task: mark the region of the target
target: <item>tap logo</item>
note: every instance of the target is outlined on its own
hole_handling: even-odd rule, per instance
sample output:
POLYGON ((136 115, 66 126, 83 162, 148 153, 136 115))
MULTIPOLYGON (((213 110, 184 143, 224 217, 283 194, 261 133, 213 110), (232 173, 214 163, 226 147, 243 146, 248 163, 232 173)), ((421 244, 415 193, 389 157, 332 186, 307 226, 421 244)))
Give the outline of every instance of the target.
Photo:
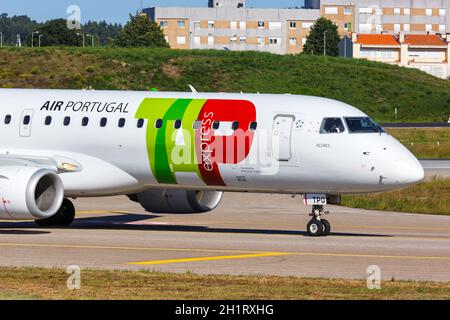
POLYGON ((206 185, 225 186, 218 164, 236 164, 242 162, 248 157, 253 142, 254 132, 250 130, 250 124, 256 121, 256 108, 250 101, 240 100, 147 98, 141 104, 136 114, 137 119, 148 119, 147 131, 146 135, 148 156, 153 175, 160 184, 177 184, 177 174, 195 173, 206 185))

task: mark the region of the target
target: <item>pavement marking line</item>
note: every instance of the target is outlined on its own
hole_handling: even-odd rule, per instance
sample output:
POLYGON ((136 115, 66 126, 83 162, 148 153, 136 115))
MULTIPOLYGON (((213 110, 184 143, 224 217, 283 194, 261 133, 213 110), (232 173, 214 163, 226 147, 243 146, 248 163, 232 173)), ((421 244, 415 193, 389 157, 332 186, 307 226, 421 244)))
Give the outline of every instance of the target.
POLYGON ((264 257, 270 257, 290 255, 292 253, 274 252, 267 252, 269 253, 249 254, 233 255, 219 256, 203 257, 189 258, 185 258, 165 260, 157 260, 149 261, 133 262, 127 263, 130 265, 159 265, 163 264, 184 263, 189 262, 212 261, 222 260, 237 259, 244 259, 264 257))
POLYGON ((112 210, 94 210, 90 211, 80 211, 76 212, 77 215, 92 214, 133 214, 133 213, 128 211, 124 211, 116 210, 118 211, 112 210))
POLYGON ((433 260, 450 261, 450 257, 430 256, 387 255, 365 254, 338 253, 290 252, 275 252, 253 251, 228 250, 218 249, 188 249, 166 248, 156 248, 134 247, 95 246, 83 245, 73 245, 29 244, 0 243, 0 247, 15 247, 56 248, 79 249, 91 249, 118 250, 141 251, 150 251, 181 252, 201 252, 210 253, 214 252, 225 253, 242 253, 242 255, 250 255, 254 254, 259 255, 271 254, 290 255, 315 256, 321 256, 350 258, 354 257, 367 258, 376 258, 399 259, 433 260))

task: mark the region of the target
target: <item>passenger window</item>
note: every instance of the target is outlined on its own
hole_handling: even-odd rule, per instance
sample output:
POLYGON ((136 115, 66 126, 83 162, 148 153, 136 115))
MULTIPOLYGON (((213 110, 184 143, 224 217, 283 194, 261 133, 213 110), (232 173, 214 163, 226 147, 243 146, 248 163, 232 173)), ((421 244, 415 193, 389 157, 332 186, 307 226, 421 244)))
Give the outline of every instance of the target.
POLYGON ((325 118, 322 123, 322 125, 320 131, 321 134, 340 133, 344 132, 345 128, 341 119, 342 118, 325 118))
POLYGON ((11 123, 11 119, 12 119, 11 115, 6 115, 5 118, 4 123, 7 125, 11 123))
POLYGON ((257 127, 257 122, 252 122, 250 125, 249 129, 251 130, 249 131, 256 131, 257 127))
POLYGON ((181 128, 182 122, 181 120, 176 120, 174 124, 174 128, 178 130, 179 129, 181 128))
POLYGON ((100 126, 102 127, 106 127, 107 123, 107 118, 101 118, 100 122, 100 126))
POLYGON ((88 126, 89 122, 89 118, 87 117, 83 117, 82 122, 82 126, 84 127, 88 126))
POLYGON ((236 121, 232 123, 232 129, 235 131, 239 129, 239 122, 236 121))
POLYGON ((142 128, 144 125, 144 119, 138 119, 137 124, 137 128, 142 128))
POLYGON ((218 130, 220 127, 220 122, 218 121, 214 121, 212 126, 213 130, 218 130))
POLYGON ((163 122, 163 120, 161 119, 157 119, 155 124, 155 128, 158 129, 162 128, 163 122))
POLYGON ((31 120, 31 117, 28 115, 26 115, 23 119, 23 125, 29 125, 31 120))
POLYGON ((51 116, 47 116, 45 120, 45 125, 48 126, 50 125, 52 121, 52 117, 51 116))
POLYGON ((64 120, 63 124, 65 125, 63 126, 69 126, 71 121, 71 118, 69 117, 65 117, 64 120))
POLYGON ((199 130, 201 128, 202 122, 203 121, 197 120, 195 121, 194 121, 193 125, 193 129, 195 130, 199 130))
POLYGON ((121 118, 120 117, 119 122, 118 124, 119 128, 123 128, 124 127, 126 122, 125 118, 121 118))

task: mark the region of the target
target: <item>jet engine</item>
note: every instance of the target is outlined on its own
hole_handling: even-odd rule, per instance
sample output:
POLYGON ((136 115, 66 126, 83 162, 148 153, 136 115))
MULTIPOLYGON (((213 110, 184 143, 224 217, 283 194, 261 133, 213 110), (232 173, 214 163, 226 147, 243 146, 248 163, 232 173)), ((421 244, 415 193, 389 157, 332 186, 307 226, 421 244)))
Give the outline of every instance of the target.
POLYGON ((45 168, 40 168, 28 166, 5 166, 0 168, 0 219, 9 220, 30 220, 45 219, 54 216, 58 211, 61 206, 64 196, 64 189, 62 181, 56 172, 45 168))
POLYGON ((214 210, 220 202, 222 198, 223 192, 215 191, 202 191, 188 190, 166 189, 150 189, 141 193, 129 196, 130 199, 141 204, 146 211, 154 213, 166 213, 187 214, 208 212, 214 210))

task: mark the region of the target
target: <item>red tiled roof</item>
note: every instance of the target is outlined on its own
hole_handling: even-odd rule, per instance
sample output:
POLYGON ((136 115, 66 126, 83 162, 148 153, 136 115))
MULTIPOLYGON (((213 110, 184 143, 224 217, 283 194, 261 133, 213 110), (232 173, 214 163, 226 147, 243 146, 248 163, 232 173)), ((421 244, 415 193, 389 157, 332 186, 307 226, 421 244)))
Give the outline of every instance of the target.
POLYGON ((356 43, 364 45, 379 45, 384 46, 382 45, 391 46, 396 46, 400 45, 396 38, 392 35, 388 34, 359 34, 357 38, 357 39, 356 43))
POLYGON ((437 35, 405 35, 405 39, 404 43, 406 43, 413 46, 442 46, 446 45, 446 41, 439 36, 437 35))

